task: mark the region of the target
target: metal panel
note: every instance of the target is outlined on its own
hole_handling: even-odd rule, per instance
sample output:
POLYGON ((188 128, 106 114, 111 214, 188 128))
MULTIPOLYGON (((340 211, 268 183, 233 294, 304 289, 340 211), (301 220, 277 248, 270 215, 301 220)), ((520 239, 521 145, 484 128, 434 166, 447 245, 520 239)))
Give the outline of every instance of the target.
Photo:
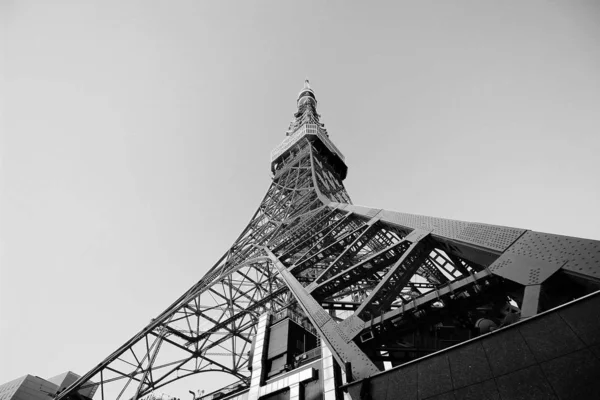
POLYGON ((562 267, 566 271, 582 275, 589 278, 600 279, 600 242, 596 241, 530 231, 528 231, 520 238, 497 260, 490 266, 490 270, 495 274, 525 285, 533 285, 542 283, 554 273, 562 267))
POLYGON ((500 251, 504 251, 526 231, 522 229, 489 225, 478 223, 469 223, 456 235, 456 239, 483 247, 500 251))
MULTIPOLYGON (((456 240, 499 252, 506 250, 511 244, 523 234, 526 230, 522 229, 476 223, 404 213, 386 210, 381 210, 381 220, 392 224, 411 229, 420 229, 429 230, 435 235, 449 239, 456 240)), ((380 210, 362 206, 348 205, 346 209, 359 215, 368 216, 372 216, 380 210)))
POLYGON ((289 324, 289 320, 284 320, 270 327, 270 333, 269 335, 270 339, 268 345, 267 358, 270 359, 288 351, 288 344, 289 324))
POLYGON ((489 269, 494 274, 524 285, 532 285, 541 283, 562 267, 563 263, 559 260, 552 262, 547 261, 507 252, 501 256, 498 260, 491 265, 489 269))
POLYGON ((344 332, 347 337, 352 338, 359 334, 363 330, 365 325, 365 321, 353 314, 340 323, 340 327, 344 332))
POLYGON ((568 271, 586 276, 590 278, 600 279, 600 241, 544 233, 532 231, 528 231, 525 235, 514 244, 509 250, 510 253, 555 263, 567 263, 562 267, 568 271))

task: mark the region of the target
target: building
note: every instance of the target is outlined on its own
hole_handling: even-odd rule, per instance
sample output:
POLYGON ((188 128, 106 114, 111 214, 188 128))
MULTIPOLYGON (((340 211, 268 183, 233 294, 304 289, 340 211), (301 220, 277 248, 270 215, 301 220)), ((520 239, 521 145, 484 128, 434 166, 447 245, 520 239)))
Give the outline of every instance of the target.
MULTIPOLYGON (((48 379, 49 382, 55 384, 58 388, 59 392, 64 390, 80 378, 80 376, 70 371, 66 372, 58 375, 48 379)), ((93 384, 93 382, 89 382, 86 387, 82 388, 78 391, 79 394, 87 398, 93 398, 98 386, 93 384)))
MULTIPOLYGON (((44 379, 37 376, 30 375, 26 375, 4 384, 0 385, 0 400, 46 400, 50 398, 54 398, 58 392, 63 390, 81 377, 70 371, 64 373, 48 379, 44 379)), ((79 391, 79 400, 92 399, 98 386, 93 384, 79 391)))
POLYGON ((58 391, 58 386, 42 378, 31 375, 26 375, 1 385, 0 386, 0 400, 47 400, 58 391))
POLYGON ((331 140, 317 111, 317 97, 307 81, 297 97, 297 110, 284 139, 271 153, 272 184, 245 230, 205 276, 117 350, 60 394, 57 399, 68 399, 91 379, 105 389, 135 400, 148 395, 174 381, 206 373, 227 373, 238 380, 233 384, 199 397, 203 400, 475 399, 490 398, 512 399, 597 398, 600 361, 600 245, 598 241, 537 232, 531 230, 438 218, 354 205, 343 184, 348 171, 344 155, 331 140))

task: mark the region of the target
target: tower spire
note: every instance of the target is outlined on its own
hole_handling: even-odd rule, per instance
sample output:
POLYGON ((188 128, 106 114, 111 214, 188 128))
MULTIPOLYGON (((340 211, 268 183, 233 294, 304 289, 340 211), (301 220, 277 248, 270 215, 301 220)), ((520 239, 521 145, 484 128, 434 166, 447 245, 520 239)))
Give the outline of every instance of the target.
POLYGON ((289 135, 305 124, 317 124, 324 134, 327 135, 324 125, 319 121, 320 117, 317 111, 317 100, 314 91, 311 87, 308 77, 304 80, 304 84, 302 89, 299 93, 297 100, 297 111, 294 115, 294 118, 291 122, 286 135, 289 135))

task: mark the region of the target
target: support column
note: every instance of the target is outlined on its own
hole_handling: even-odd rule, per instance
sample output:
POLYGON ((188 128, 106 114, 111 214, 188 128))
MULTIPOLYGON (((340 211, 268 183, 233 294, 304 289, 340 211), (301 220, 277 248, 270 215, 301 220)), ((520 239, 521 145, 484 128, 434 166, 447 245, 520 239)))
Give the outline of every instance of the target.
POLYGON ((336 389, 334 371, 334 361, 332 353, 328 346, 322 341, 322 364, 323 376, 324 400, 336 400, 336 389))
POLYGON ((289 400, 300 400, 300 387, 299 383, 296 383, 289 386, 290 392, 289 391, 290 395, 289 400))
POLYGON ((268 324, 271 315, 268 312, 259 317, 257 327, 257 331, 255 339, 254 353, 252 363, 252 371, 250 387, 248 394, 248 400, 258 400, 260 393, 260 389, 262 382, 262 377, 263 373, 262 369, 264 361, 266 348, 267 347, 266 334, 268 324))
POLYGON ((521 318, 527 318, 536 315, 538 312, 540 292, 541 292, 541 284, 531 285, 525 286, 522 305, 521 314, 521 318))

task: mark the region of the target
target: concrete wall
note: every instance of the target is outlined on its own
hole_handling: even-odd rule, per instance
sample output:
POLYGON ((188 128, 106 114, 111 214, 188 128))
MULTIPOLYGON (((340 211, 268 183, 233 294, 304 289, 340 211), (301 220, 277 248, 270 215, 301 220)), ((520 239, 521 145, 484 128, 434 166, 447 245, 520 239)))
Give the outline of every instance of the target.
POLYGON ((347 386, 352 399, 393 400, 445 400, 496 399, 501 400, 524 399, 600 399, 600 291, 584 298, 489 334, 379 374, 367 380, 353 383, 347 386))

